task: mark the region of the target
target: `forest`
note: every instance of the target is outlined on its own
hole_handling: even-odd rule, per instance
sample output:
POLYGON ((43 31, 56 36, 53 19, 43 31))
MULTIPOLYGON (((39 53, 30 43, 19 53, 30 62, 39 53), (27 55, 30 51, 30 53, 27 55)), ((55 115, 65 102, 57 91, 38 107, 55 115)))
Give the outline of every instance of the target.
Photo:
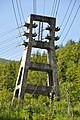
MULTIPOLYGON (((25 100, 18 100, 16 97, 12 106, 11 103, 16 82, 20 64, 21 60, 19 61, 10 61, 0 62, 0 120, 80 120, 80 40, 77 42, 72 41, 74 40, 70 40, 63 46, 64 45, 59 46, 59 48, 60 49, 56 50, 56 57, 58 69, 58 76, 60 91, 60 101, 56 101, 56 97, 55 95, 53 101, 51 101, 47 96, 37 95, 33 94, 35 93, 29 94, 25 94, 24 99, 25 100)), ((28 82, 32 84, 45 85, 46 83, 47 74, 42 72, 36 71, 30 71, 29 69, 28 76, 28 82)), ((32 61, 47 63, 47 56, 46 52, 43 52, 42 54, 38 51, 32 55, 31 60, 32 61)))

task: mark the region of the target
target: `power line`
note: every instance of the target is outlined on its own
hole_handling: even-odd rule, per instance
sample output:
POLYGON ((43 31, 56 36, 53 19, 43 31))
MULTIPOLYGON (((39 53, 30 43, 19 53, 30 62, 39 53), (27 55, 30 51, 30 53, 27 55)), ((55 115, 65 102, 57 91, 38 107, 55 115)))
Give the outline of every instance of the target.
MULTIPOLYGON (((17 37, 13 36, 13 37, 9 38, 2 42, 1 45, 7 45, 8 46, 7 49, 4 49, 3 51, 1 47, 1 51, 0 54, 4 54, 4 53, 8 55, 10 55, 12 52, 14 50, 15 51, 15 49, 14 49, 15 47, 14 47, 14 43, 16 43, 13 41, 14 43, 12 43, 12 40, 14 40, 17 37), (7 44, 9 42, 9 44, 7 44), (11 42, 11 44, 10 43, 11 42), (12 49, 10 50, 10 49, 12 49), (13 50, 11 51, 11 50, 13 50), (11 53, 9 54, 9 53, 11 53)), ((12 30, 6 31, 4 33, 1 33, 2 34, 1 37, 10 33, 15 30, 18 29, 19 30, 19 33, 21 35, 21 33, 19 29, 20 28, 18 23, 18 20, 17 20, 16 10, 15 9, 14 3, 13 0, 12 0, 12 6, 13 6, 14 15, 15 15, 16 22, 18 27, 16 29, 11 29, 12 30)), ((20 15, 20 11, 19 11, 19 4, 18 4, 18 1, 16 1, 16 4, 17 4, 17 9, 18 9, 19 17, 20 18, 20 21, 22 23, 21 15, 20 15)), ((13 55, 13 54, 12 55, 13 55)))
POLYGON ((70 17, 72 13, 76 3, 76 0, 75 0, 71 10, 66 22, 62 31, 60 35, 60 38, 63 33, 70 19, 70 17))
POLYGON ((13 45, 15 42, 12 43, 7 45, 7 48, 2 47, 4 48, 2 49, 1 47, 1 51, 0 54, 3 54, 5 52, 6 54, 7 50, 11 51, 9 50, 14 50, 12 49, 16 47, 16 44, 15 46, 13 45))
POLYGON ((15 39, 17 35, 15 35, 7 39, 5 39, 1 42, 0 43, 1 43, 0 47, 2 45, 15 39))
POLYGON ((33 0, 33 13, 36 13, 36 0, 33 0))
POLYGON ((68 30, 64 38, 61 43, 61 45, 67 36, 72 26, 77 15, 80 8, 80 5, 79 5, 74 17, 68 30))
POLYGON ((55 15, 56 10, 57 0, 55 2, 54 10, 53 15, 54 17, 55 15))
POLYGON ((3 55, 3 56, 0 57, 5 58, 11 57, 10 58, 10 60, 12 55, 13 59, 16 58, 16 59, 22 57, 21 56, 21 53, 19 51, 21 50, 16 50, 10 53, 8 51, 8 53, 3 55), (13 58, 13 56, 14 56, 14 57, 13 58), (19 56, 20 56, 21 57, 19 57, 19 56))
POLYGON ((19 0, 16 0, 17 7, 20 20, 22 26, 22 21, 19 8, 18 1, 19 0))
POLYGON ((21 0, 19 0, 20 7, 23 19, 25 22, 25 20, 22 7, 21 0))
POLYGON ((5 45, 6 47, 7 43, 13 42, 12 41, 16 38, 11 38, 13 39, 8 39, 8 41, 6 43, 5 41, 2 43, 1 43, 0 47, 5 45))
MULTIPOLYGON (((7 44, 3 44, 3 47, 1 48, 0 49, 3 50, 5 46, 8 50, 9 48, 13 49, 11 48, 15 46, 13 45, 17 46, 14 44, 19 44, 14 42, 16 41, 12 41, 7 44), (6 47, 6 46, 7 46, 8 47, 6 47)), ((6 50, 6 49, 5 48, 5 50, 6 50)), ((1 52, 0 51, 0 53, 1 53, 1 52)))
POLYGON ((55 16, 56 18, 58 13, 60 2, 60 0, 59 0, 57 6, 55 14, 55 16))
POLYGON ((60 27, 61 28, 65 19, 67 15, 72 2, 72 0, 70 0, 70 2, 68 6, 64 16, 62 21, 60 27))
MULTIPOLYGON (((21 24, 22 25, 22 19, 20 13, 18 2, 18 0, 16 0, 17 7, 18 11, 19 17, 21 24)), ((22 26, 23 31, 24 31, 24 30, 22 26)))
MULTIPOLYGON (((12 0, 12 4, 15 17, 18 28, 19 28, 19 26, 16 13, 14 4, 13 0, 12 0)), ((21 34, 20 29, 18 29, 20 36, 21 34)), ((21 36, 22 40, 24 39, 22 38, 21 36)))
POLYGON ((8 56, 10 52, 11 54, 14 50, 15 52, 17 48, 18 48, 20 47, 12 46, 12 44, 9 48, 8 46, 6 50, 5 47, 2 51, 1 49, 0 55, 4 54, 7 55, 8 53, 8 56))
POLYGON ((0 33, 1 34, 0 37, 2 37, 18 29, 19 28, 15 28, 8 30, 0 33))
POLYGON ((56 5, 56 0, 54 0, 53 3, 51 12, 51 16, 54 16, 55 10, 55 5, 56 7, 55 3, 56 5))

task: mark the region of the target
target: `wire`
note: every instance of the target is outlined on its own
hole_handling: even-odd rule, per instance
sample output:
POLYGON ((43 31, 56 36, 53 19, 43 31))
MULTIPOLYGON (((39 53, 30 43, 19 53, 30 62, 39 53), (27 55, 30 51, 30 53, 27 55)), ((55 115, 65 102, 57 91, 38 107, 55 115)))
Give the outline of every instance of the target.
POLYGON ((58 0, 55 0, 54 11, 53 12, 53 16, 55 16, 56 9, 57 1, 58 0))
POLYGON ((19 51, 17 50, 15 51, 14 51, 10 53, 3 55, 2 58, 8 58, 9 57, 12 61, 11 56, 13 57, 14 55, 13 61, 15 57, 15 59, 21 58, 21 53, 19 54, 20 49, 19 51))
POLYGON ((68 30, 64 38, 61 43, 61 45, 67 36, 72 26, 77 15, 80 8, 80 5, 79 5, 74 17, 68 30))
POLYGON ((17 35, 11 37, 7 39, 6 39, 1 42, 0 41, 1 45, 0 46, 6 43, 11 41, 11 40, 15 39, 17 35))
POLYGON ((33 0, 33 13, 36 13, 36 0, 33 0))
POLYGON ((5 40, 2 44, 1 42, 0 48, 2 45, 2 47, 8 45, 6 43, 9 43, 10 45, 10 41, 11 42, 16 38, 11 38, 13 39, 7 39, 9 40, 5 43, 5 40))
POLYGON ((25 22, 25 20, 22 7, 21 0, 19 0, 20 7, 23 19, 25 22))
POLYGON ((61 23, 60 28, 61 28, 67 15, 72 2, 72 0, 70 0, 70 2, 68 6, 63 19, 61 23))
MULTIPOLYGON (((12 0, 12 4, 15 17, 18 28, 19 28, 19 26, 16 13, 14 4, 13 0, 12 0)), ((18 29, 20 36, 21 34, 20 29, 18 29)), ((23 41, 22 35, 21 38, 23 41)))
POLYGON ((5 54, 1 55, 1 58, 10 59, 11 60, 20 59, 22 56, 21 50, 15 50, 10 53, 11 52, 9 52, 5 54))
POLYGON ((70 13, 65 24, 63 29, 60 35, 60 38, 63 33, 69 21, 74 8, 76 3, 76 0, 75 0, 70 13))
MULTIPOLYGON (((22 21, 19 8, 18 1, 19 0, 16 0, 17 7, 20 20, 21 24, 22 25, 22 21)), ((23 31, 24 31, 23 27, 22 27, 23 31)))
MULTIPOLYGON (((11 49, 13 50, 11 52, 9 49, 5 50, 9 52, 6 53, 4 50, 4 52, 2 51, 5 57, 6 56, 7 57, 13 55, 15 53, 16 56, 16 53, 20 53, 17 51, 20 51, 20 49, 15 50, 11 49)), ((11 48, 16 48, 17 47, 13 47, 11 48)))
POLYGON ((20 21, 22 25, 22 21, 19 8, 18 1, 19 0, 16 0, 17 7, 20 20, 20 21))
POLYGON ((18 29, 19 28, 14 28, 9 30, 8 30, 0 33, 1 34, 2 34, 0 37, 2 37, 18 29))
POLYGON ((59 0, 57 6, 55 14, 55 17, 57 17, 58 12, 60 4, 60 0, 59 0))
POLYGON ((57 1, 54 0, 53 3, 51 13, 51 17, 53 15, 53 11, 55 6, 55 2, 57 1))
POLYGON ((16 47, 16 45, 15 46, 13 45, 15 42, 13 42, 12 44, 7 44, 7 49, 4 46, 3 49, 0 50, 1 51, 0 54, 3 54, 5 52, 6 54, 7 50, 13 50, 13 48, 15 48, 16 47), (5 48, 5 49, 4 49, 5 48))

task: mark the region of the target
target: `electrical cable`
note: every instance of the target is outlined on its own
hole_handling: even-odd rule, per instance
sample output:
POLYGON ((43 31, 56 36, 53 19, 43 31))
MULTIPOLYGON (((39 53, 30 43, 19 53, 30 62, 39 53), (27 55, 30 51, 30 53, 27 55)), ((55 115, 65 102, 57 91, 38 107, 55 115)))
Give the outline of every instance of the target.
MULTIPOLYGON (((8 44, 3 44, 3 46, 1 47, 0 45, 0 48, 2 50, 4 49, 4 46, 5 48, 8 47, 8 49, 13 47, 11 47, 18 43, 15 43, 15 41, 10 41, 8 44), (3 47, 3 48, 2 47, 3 47)), ((0 54, 1 54, 1 51, 0 54)), ((5 50, 7 50, 5 49, 5 50)))
POLYGON ((60 0, 59 0, 56 8, 55 17, 57 17, 58 12, 60 4, 60 0))
POLYGON ((7 52, 8 51, 12 50, 17 46, 10 45, 6 45, 9 47, 5 49, 4 48, 2 49, 1 50, 0 54, 3 54, 7 52))
POLYGON ((21 55, 20 51, 22 50, 18 49, 11 52, 9 52, 7 53, 2 55, 2 57, 6 57, 5 58, 7 57, 11 57, 11 55, 14 59, 13 55, 14 56, 18 57, 18 55, 21 55))
POLYGON ((10 55, 11 54, 7 55, 9 54, 5 55, 4 55, 0 58, 6 58, 7 60, 7 58, 11 60, 19 59, 21 58, 21 52, 19 55, 19 51, 17 56, 17 54, 15 55, 16 52, 15 52, 10 55), (13 56, 14 56, 14 57, 13 58, 13 56), (14 59, 14 58, 15 58, 16 59, 14 59))
POLYGON ((33 0, 33 13, 36 13, 36 0, 33 0))
MULTIPOLYGON (((15 36, 12 37, 7 39, 7 42, 5 43, 5 42, 3 42, 1 43, 1 47, 2 45, 8 45, 8 49, 3 50, 1 48, 2 51, 1 54, 5 52, 6 53, 6 51, 10 51, 10 48, 14 48, 14 46, 13 47, 10 44, 9 45, 7 43, 15 39, 14 38, 15 36), (11 46, 9 47, 9 46, 11 46), (12 40, 11 39, 12 39, 12 40)), ((14 3, 13 0, 12 0, 13 11, 14 11, 15 19, 16 19, 16 21, 18 28, 17 28, 19 30, 19 33, 21 35, 21 33, 19 29, 19 24, 18 24, 17 15, 16 15, 16 11, 15 11, 14 3)), ((16 4, 17 4, 18 14, 19 14, 20 21, 22 24, 21 15, 20 16, 19 5, 18 5, 18 1, 16 1, 16 4)), ((11 32, 16 29, 11 29, 12 30, 7 31, 2 34, 1 37, 10 33, 11 32)), ((21 2, 19 1, 20 4, 20 7, 22 12, 22 8, 21 8, 21 2)), ((8 54, 9 52, 7 53, 8 54)), ((5 40, 6 41, 6 40, 5 40)), ((14 43, 13 43, 14 44, 14 43)))
POLYGON ((25 23, 25 20, 22 7, 21 0, 19 0, 20 7, 22 15, 24 21, 25 23))
MULTIPOLYGON (((14 50, 16 49, 12 49, 12 50, 11 52, 8 48, 6 51, 8 52, 3 51, 5 52, 1 51, 4 52, 2 54, 6 56, 9 56, 17 53, 20 49, 14 50)), ((11 48, 17 48, 15 46, 11 48)))
POLYGON ((11 41, 8 41, 7 43, 4 42, 4 43, 0 45, 0 49, 3 49, 4 46, 6 47, 7 45, 8 47, 10 46, 10 43, 13 44, 15 43, 15 41, 13 41, 15 38, 12 39, 11 41), (9 45, 9 46, 8 45, 9 45))
POLYGON ((53 12, 56 0, 54 0, 53 3, 51 13, 51 17, 53 14, 53 12))
POLYGON ((2 42, 0 42, 1 44, 0 46, 2 46, 3 44, 6 44, 7 42, 10 42, 11 40, 15 39, 17 35, 11 37, 2 41, 2 42), (6 43, 5 43, 6 42, 6 43))
POLYGON ((55 0, 55 2, 53 14, 52 16, 54 16, 56 11, 57 0, 55 0))
POLYGON ((22 26, 22 19, 20 13, 18 2, 18 0, 16 0, 17 7, 19 16, 19 18, 22 26))
POLYGON ((60 35, 60 37, 61 37, 69 21, 74 8, 76 3, 76 0, 75 0, 71 10, 66 22, 62 31, 60 35))
POLYGON ((15 28, 8 30, 0 33, 1 34, 0 37, 2 37, 18 29, 19 28, 15 28))
POLYGON ((80 5, 79 5, 74 17, 71 23, 71 25, 70 25, 68 30, 64 38, 61 43, 61 45, 67 36, 72 26, 77 15, 80 8, 80 5))
POLYGON ((66 11, 62 21, 60 27, 61 28, 67 15, 72 2, 72 0, 70 0, 69 4, 66 11))
MULTIPOLYGON (((18 28, 19 28, 19 24, 18 23, 17 17, 14 4, 13 0, 12 0, 12 4, 15 17, 17 25, 18 28)), ((20 29, 19 29, 18 30, 20 35, 21 35, 20 29)), ((22 35, 21 38, 23 41, 22 35)))
MULTIPOLYGON (((20 13, 18 2, 18 0, 16 0, 17 7, 18 11, 19 17, 21 24, 22 25, 22 19, 20 13)), ((24 30, 22 26, 23 32, 24 32, 24 30)))

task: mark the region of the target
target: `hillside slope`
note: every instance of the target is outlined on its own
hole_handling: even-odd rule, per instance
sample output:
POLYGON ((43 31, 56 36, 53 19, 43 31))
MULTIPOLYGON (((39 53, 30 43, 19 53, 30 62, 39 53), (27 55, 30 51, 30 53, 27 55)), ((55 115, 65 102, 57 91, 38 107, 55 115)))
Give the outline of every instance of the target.
POLYGON ((2 58, 0 58, 0 64, 3 64, 9 62, 9 60, 2 58))

